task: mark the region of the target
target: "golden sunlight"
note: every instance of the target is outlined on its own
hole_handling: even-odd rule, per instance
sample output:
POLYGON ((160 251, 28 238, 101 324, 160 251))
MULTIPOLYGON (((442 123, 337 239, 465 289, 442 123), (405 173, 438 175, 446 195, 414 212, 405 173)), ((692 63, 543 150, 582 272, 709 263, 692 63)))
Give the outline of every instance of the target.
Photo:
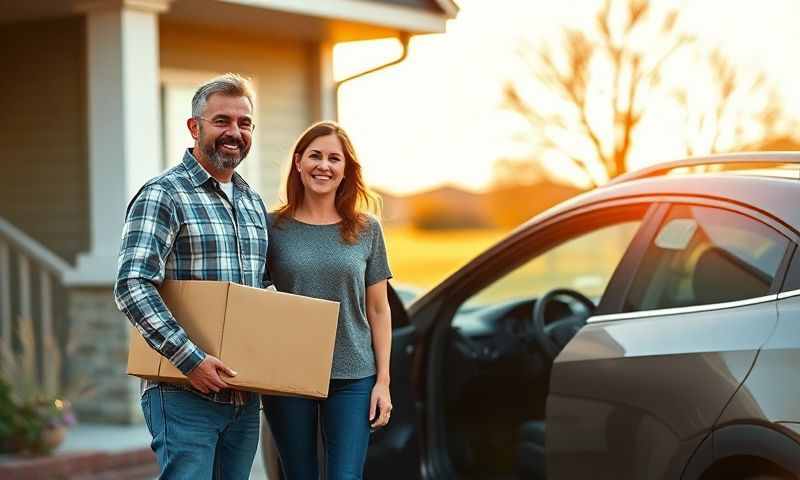
MULTIPOLYGON (((537 44, 558 42, 562 24, 580 28, 591 24, 600 0, 549 2, 542 0, 459 0, 461 11, 457 19, 448 24, 447 34, 413 37, 408 58, 401 64, 345 84, 340 93, 340 121, 350 131, 363 159, 366 178, 373 186, 395 193, 410 193, 449 183, 477 191, 489 188, 495 162, 503 158, 530 158, 533 154, 525 120, 503 108, 503 83, 521 73, 516 50, 521 38, 537 44)), ((741 67, 761 69, 777 87, 786 111, 800 117, 800 89, 795 87, 800 67, 785 55, 800 47, 795 24, 800 15, 800 3, 795 0, 766 0, 761 2, 716 0, 686 2, 659 0, 655 5, 680 8, 684 28, 705 46, 717 47, 741 67)), ((685 155, 672 133, 685 128, 683 118, 666 115, 654 119, 627 162, 631 169, 685 155)), ((337 45, 335 53, 335 71, 338 79, 397 57, 402 49, 396 40, 337 45)), ((585 174, 558 155, 548 154, 538 157, 549 177, 579 186, 588 186, 585 174)), ((694 96, 702 97, 703 85, 692 85, 694 96)), ((669 72, 676 76, 687 72, 669 72)))

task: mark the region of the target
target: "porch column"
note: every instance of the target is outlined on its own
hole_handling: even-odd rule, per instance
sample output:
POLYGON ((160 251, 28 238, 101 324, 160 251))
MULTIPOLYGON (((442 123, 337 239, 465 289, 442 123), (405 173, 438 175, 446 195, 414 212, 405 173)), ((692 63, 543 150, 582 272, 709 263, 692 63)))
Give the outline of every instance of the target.
POLYGON ((70 285, 110 286, 114 280, 118 250, 127 203, 146 180, 158 174, 161 168, 162 145, 159 92, 159 65, 158 14, 167 10, 172 0, 81 0, 75 2, 75 9, 86 15, 88 107, 90 219, 90 249, 78 258, 75 274, 65 280, 70 285))
POLYGON ((310 96, 312 103, 312 121, 327 120, 338 121, 338 101, 336 84, 333 73, 333 53, 334 43, 330 41, 322 41, 311 44, 312 51, 310 56, 313 60, 311 71, 312 80, 310 84, 311 88, 310 96))
POLYGON ((88 113, 90 249, 78 257, 75 270, 65 277, 70 334, 75 335, 74 350, 66 360, 70 379, 89 381, 96 394, 75 400, 74 405, 81 420, 127 423, 141 420, 138 398, 138 381, 126 375, 126 370, 130 324, 117 309, 111 292, 116 273, 116 262, 127 203, 145 181, 158 174, 161 167, 161 123, 160 119, 158 14, 168 9, 171 0, 76 0, 75 9, 85 15, 88 113))

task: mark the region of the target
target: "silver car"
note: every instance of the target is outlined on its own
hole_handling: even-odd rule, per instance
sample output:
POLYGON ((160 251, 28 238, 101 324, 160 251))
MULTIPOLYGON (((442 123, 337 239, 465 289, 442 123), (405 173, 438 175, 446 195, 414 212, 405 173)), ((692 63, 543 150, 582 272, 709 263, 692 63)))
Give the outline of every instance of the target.
POLYGON ((366 471, 367 479, 688 479, 789 479, 800 473, 800 252, 795 253, 800 236, 800 154, 751 154, 684 160, 633 173, 538 215, 406 308, 393 296, 392 390, 394 407, 391 425, 373 435, 366 471))

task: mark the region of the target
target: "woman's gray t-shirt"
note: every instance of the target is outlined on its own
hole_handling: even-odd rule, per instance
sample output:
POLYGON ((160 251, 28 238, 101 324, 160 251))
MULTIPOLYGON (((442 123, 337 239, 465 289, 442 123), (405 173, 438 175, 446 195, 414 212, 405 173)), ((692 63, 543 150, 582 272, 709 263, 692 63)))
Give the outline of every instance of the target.
POLYGON ((269 242, 268 262, 271 279, 279 291, 341 302, 340 306, 331 377, 335 379, 352 379, 368 377, 376 373, 371 331, 366 314, 366 287, 391 277, 382 230, 379 221, 372 217, 368 217, 368 226, 360 233, 357 244, 349 245, 342 240, 339 224, 325 225, 307 224, 287 217, 276 223, 277 214, 269 214, 269 242))

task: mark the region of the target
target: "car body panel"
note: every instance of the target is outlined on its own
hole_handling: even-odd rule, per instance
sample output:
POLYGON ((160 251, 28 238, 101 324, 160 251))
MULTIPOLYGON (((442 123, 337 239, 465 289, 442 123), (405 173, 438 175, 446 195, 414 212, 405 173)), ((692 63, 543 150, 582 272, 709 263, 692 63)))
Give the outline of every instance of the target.
MULTIPOLYGON (((790 472, 800 472, 800 383, 800 371, 797 367, 800 363, 800 291, 783 293, 777 303, 778 319, 773 333, 761 349, 751 371, 720 417, 713 432, 714 462, 737 456, 757 456, 773 463, 790 472)), ((687 475, 687 480, 695 478, 687 475)))
POLYGON ((700 480, 702 477, 714 463, 713 446, 713 436, 710 434, 705 436, 700 444, 691 456, 680 477, 681 480, 700 480))
MULTIPOLYGON (((778 322, 772 335, 762 348, 751 373, 719 420, 719 427, 745 422, 771 423, 788 422, 800 422, 800 355, 800 295, 778 300, 778 322)), ((800 436, 794 435, 799 442, 800 436)))
POLYGON ((548 479, 555 480, 587 477, 602 479, 638 478, 667 479, 678 478, 692 454, 712 428, 723 409, 752 367, 758 350, 773 332, 777 318, 775 301, 766 302, 726 309, 647 316, 607 321, 594 321, 585 326, 559 355, 554 365, 547 408, 548 479))

